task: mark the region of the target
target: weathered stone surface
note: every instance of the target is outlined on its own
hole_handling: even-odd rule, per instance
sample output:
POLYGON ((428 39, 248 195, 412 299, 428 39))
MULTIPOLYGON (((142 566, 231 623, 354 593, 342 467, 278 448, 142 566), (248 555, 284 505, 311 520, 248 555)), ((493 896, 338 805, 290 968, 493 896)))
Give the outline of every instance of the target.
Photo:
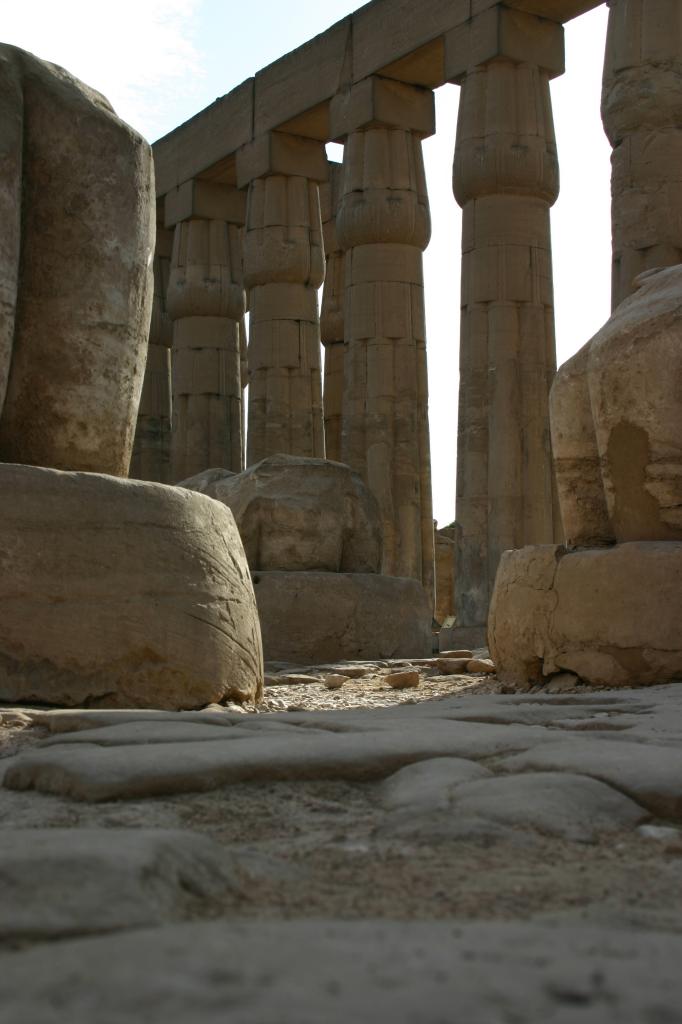
POLYGON ((453 790, 463 784, 492 776, 490 770, 472 761, 454 757, 430 759, 406 766, 386 779, 381 786, 381 797, 383 805, 390 810, 400 810, 423 813, 430 810, 448 809, 453 790))
POLYGON ((147 926, 172 919, 181 913, 191 896, 209 896, 236 884, 222 848, 206 836, 186 831, 109 828, 4 829, 0 838, 0 940, 42 939, 147 926))
POLYGON ((27 752, 6 762, 3 783, 9 789, 55 793, 86 801, 125 799, 204 791, 243 781, 326 779, 360 780, 384 777, 413 762, 440 757, 483 758, 525 750, 549 738, 535 727, 479 724, 474 730, 469 722, 421 721, 418 728, 407 726, 403 710, 400 719, 390 715, 362 725, 352 713, 288 713, 282 721, 290 727, 281 732, 259 729, 249 738, 242 736, 242 725, 222 730, 224 741, 206 742, 200 725, 196 741, 141 744, 127 742, 123 730, 119 746, 65 742, 27 752))
POLYGON ((241 543, 229 511, 203 497, 175 488, 90 474, 75 474, 22 466, 0 464, 0 701, 35 701, 48 704, 175 708, 197 707, 232 696, 245 700, 259 694, 262 684, 262 652, 253 591, 241 543))
POLYGON ((570 743, 563 740, 542 744, 540 748, 509 756, 501 764, 509 772, 578 772, 609 784, 654 814, 664 818, 682 820, 682 753, 678 746, 658 745, 612 739, 598 742, 571 736, 570 743))
MULTIPOLYGON (((463 533, 458 548, 456 588, 457 627, 484 627, 501 553, 528 544, 551 543, 555 538, 554 482, 549 431, 549 392, 556 368, 550 229, 550 209, 559 195, 559 173, 548 74, 541 52, 524 55, 511 49, 504 59, 486 60, 468 69, 462 83, 453 178, 455 197, 463 209, 462 254, 462 303, 457 474, 457 519, 463 533)), ((472 46, 466 48, 467 65, 476 52, 486 22, 493 19, 493 41, 505 48, 497 18, 509 19, 504 9, 484 11, 496 4, 471 4, 472 22, 472 46)), ((524 23, 510 15, 526 45, 532 38, 524 23)), ((463 634, 459 643, 470 644, 463 634)))
POLYGON ((404 836, 436 837, 463 840, 474 838, 500 838, 519 828, 576 842, 594 842, 602 834, 634 827, 649 817, 649 813, 633 801, 602 782, 579 774, 575 772, 538 772, 486 778, 483 771, 476 777, 472 770, 469 780, 463 771, 459 781, 456 774, 438 791, 434 783, 419 803, 415 792, 415 799, 396 804, 381 827, 382 833, 404 836))
POLYGON ((682 956, 682 938, 669 932, 642 933, 629 928, 563 927, 522 922, 431 922, 387 921, 325 921, 262 921, 213 922, 148 929, 123 936, 76 940, 0 956, 0 995, 7 1024, 54 1024, 61 1017, 80 1024, 102 1019, 109 1024, 127 1024, 143 1011, 149 1024, 182 1024, 191 1019, 206 1024, 223 1024, 227 1007, 232 1024, 299 1024, 325 1020, 325 1024, 370 1024, 378 1019, 404 1024, 434 1024, 454 1020, 485 1024, 497 1019, 524 1021, 578 1021, 585 1024, 639 1024, 643 1021, 676 1021, 682 990, 679 967, 682 956))
POLYGON ((381 522, 376 501, 358 475, 342 464, 319 459, 309 459, 286 455, 275 455, 237 475, 213 470, 183 482, 180 486, 199 491, 221 502, 231 510, 240 533, 251 570, 271 570, 364 573, 378 572, 381 564, 381 522))
POLYGON ((456 553, 461 531, 457 523, 453 524, 435 532, 435 587, 436 593, 435 618, 438 623, 443 623, 456 615, 455 585, 456 571, 456 553))
POLYGON ((682 265, 641 276, 638 290, 620 305, 608 322, 582 350, 560 370, 552 390, 552 432, 562 515, 568 544, 577 545, 638 540, 682 540, 682 457, 679 439, 682 432, 682 399, 679 382, 682 377, 682 265))
POLYGON ((416 671, 407 670, 409 671, 393 672, 385 676, 385 681, 392 689, 404 689, 417 688, 420 684, 420 673, 416 671))
POLYGON ((432 595, 434 588, 434 549, 428 409, 428 386, 422 255, 430 236, 430 217, 421 141, 430 130, 417 131, 411 116, 413 103, 433 113, 432 95, 399 82, 382 83, 379 79, 358 83, 334 101, 331 111, 342 110, 336 131, 345 138, 343 170, 336 224, 338 243, 346 253, 344 386, 341 443, 342 460, 360 473, 379 503, 384 537, 383 573, 419 579, 432 595), (378 93, 395 100, 374 103, 378 93))
POLYGON ((613 249, 612 297, 614 308, 634 290, 637 276, 650 269, 678 264, 682 259, 682 102, 679 85, 682 68, 682 6, 673 0, 611 0, 610 7, 601 108, 604 127, 612 147, 612 227, 613 249))
POLYGON ((531 547, 505 553, 500 565, 489 620, 489 643, 499 679, 512 683, 535 681, 561 671, 573 672, 587 683, 609 686, 648 685, 682 679, 682 644, 679 625, 682 608, 682 542, 637 543, 620 544, 612 548, 567 552, 565 548, 553 546, 531 547))
POLYGON ((250 326, 248 353, 249 382, 247 466, 280 452, 301 456, 323 458, 325 453, 322 403, 320 330, 317 291, 324 280, 325 266, 318 182, 327 176, 327 163, 323 144, 277 132, 270 132, 242 150, 237 158, 238 185, 250 185, 244 241, 244 282, 249 294, 250 326))
POLYGON ((426 593, 418 581, 374 574, 331 572, 256 572, 253 577, 266 660, 283 660, 305 665, 340 659, 423 657, 430 653, 432 612, 426 593))
POLYGON ((151 260, 154 238, 154 191, 151 152, 145 140, 117 118, 107 101, 63 70, 10 46, 0 46, 0 220, 3 226, 0 247, 0 457, 3 461, 127 475, 145 364, 152 298, 151 260))

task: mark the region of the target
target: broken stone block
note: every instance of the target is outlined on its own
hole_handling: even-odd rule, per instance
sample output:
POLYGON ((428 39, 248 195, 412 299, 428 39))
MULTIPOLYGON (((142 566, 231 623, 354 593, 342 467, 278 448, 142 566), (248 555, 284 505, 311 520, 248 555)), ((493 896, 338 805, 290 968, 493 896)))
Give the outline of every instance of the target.
POLYGON ((0 463, 0 685, 0 702, 33 702, 71 706, 144 707, 166 709, 197 708, 232 697, 242 701, 261 695, 263 670, 259 625, 251 581, 239 536, 229 510, 199 495, 163 485, 0 463))
POLYGON ((61 69, 12 46, 0 45, 0 416, 0 461, 127 475, 144 372, 151 312, 155 197, 150 145, 117 117, 106 99, 61 69))
POLYGON ((611 687, 651 685, 682 679, 682 638, 680 632, 682 581, 682 542, 634 542, 615 546, 567 552, 565 548, 551 545, 525 548, 504 553, 499 569, 489 617, 489 644, 499 680, 509 683, 541 682, 544 677, 560 672, 572 672, 586 683, 611 687))
POLYGON ((384 681, 392 688, 397 690, 413 688, 417 688, 420 683, 420 675, 418 671, 403 671, 401 672, 390 673, 384 677, 384 681))
POLYGON ((309 571, 351 573, 378 573, 381 567, 382 529, 377 502, 358 474, 339 462, 275 454, 239 474, 209 470, 181 483, 182 487, 199 491, 225 504, 233 513, 252 571, 309 571))

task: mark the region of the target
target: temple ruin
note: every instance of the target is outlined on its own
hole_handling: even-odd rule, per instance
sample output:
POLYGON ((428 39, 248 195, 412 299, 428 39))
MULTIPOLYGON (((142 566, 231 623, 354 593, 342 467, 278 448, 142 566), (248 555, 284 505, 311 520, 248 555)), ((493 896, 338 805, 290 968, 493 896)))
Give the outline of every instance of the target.
MULTIPOLYGON (((385 573, 419 579, 430 594, 435 586, 422 258, 431 230, 420 142, 435 131, 433 90, 449 81, 462 87, 452 175, 454 194, 463 211, 457 502, 456 620, 463 639, 482 642, 497 568, 503 551, 563 540, 552 464, 548 398, 556 367, 549 211, 560 191, 549 82, 564 71, 563 23, 599 5, 585 0, 467 0, 413 4, 376 0, 246 81, 154 145, 160 233, 158 304, 173 317, 173 388, 167 385, 167 356, 157 347, 149 364, 148 402, 156 401, 157 463, 141 476, 164 481, 170 463, 174 482, 215 465, 238 472, 243 442, 239 409, 244 381, 237 354, 244 307, 249 309, 247 466, 276 453, 340 460, 361 474, 382 508, 385 573), (342 165, 326 160, 325 143, 344 143, 342 165), (182 269, 192 248, 197 283, 190 289, 182 269), (170 229, 176 232, 170 274, 162 269, 170 229), (325 346, 324 403, 322 397, 320 340, 325 346), (185 459, 188 437, 196 447, 191 464, 185 459), (321 312, 315 295, 324 278, 321 312)), ((614 307, 631 291, 638 272, 679 262, 682 240, 674 152, 681 15, 675 2, 624 0, 611 5, 602 110, 613 153, 614 307)), ((138 433, 142 452, 151 420, 145 408, 138 433)))
POLYGON ((564 71, 564 23, 601 6, 598 0, 374 0, 249 79, 151 146, 98 93, 55 64, 0 43, 0 1007, 6 1024, 188 1024, 376 1024, 590 1022, 596 1024, 680 1024, 682 1000, 682 189, 682 0, 610 0, 601 112, 612 150, 613 308, 609 321, 557 370, 550 214, 560 189, 549 82, 564 71), (453 192, 463 211, 459 405, 456 520, 437 530, 432 511, 423 256, 432 232, 422 144, 436 132, 434 90, 448 82, 461 87, 459 122, 453 137, 453 192), (327 143, 343 145, 342 161, 327 158, 327 143))

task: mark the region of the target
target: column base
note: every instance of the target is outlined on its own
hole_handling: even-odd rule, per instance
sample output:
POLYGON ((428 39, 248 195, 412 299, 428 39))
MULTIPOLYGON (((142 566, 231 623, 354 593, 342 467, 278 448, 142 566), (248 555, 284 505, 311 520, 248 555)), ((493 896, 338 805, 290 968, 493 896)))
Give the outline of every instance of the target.
POLYGON ((263 670, 257 613, 243 548, 231 513, 212 499, 176 488, 95 474, 71 473, 20 465, 0 465, 0 702, 80 707, 146 708, 168 710, 196 709, 225 699, 256 700, 262 694, 263 670))
POLYGON ((257 571, 252 575, 260 619, 265 660, 302 664, 315 664, 344 659, 351 660, 427 657, 431 656, 431 607, 425 591, 418 581, 375 574, 314 572, 257 571))
POLYGON ((612 547, 571 551, 553 544, 505 552, 500 563, 489 615, 488 636, 491 654, 502 682, 523 687, 560 672, 572 672, 588 685, 615 687, 654 685, 682 680, 682 542, 631 542, 612 547))

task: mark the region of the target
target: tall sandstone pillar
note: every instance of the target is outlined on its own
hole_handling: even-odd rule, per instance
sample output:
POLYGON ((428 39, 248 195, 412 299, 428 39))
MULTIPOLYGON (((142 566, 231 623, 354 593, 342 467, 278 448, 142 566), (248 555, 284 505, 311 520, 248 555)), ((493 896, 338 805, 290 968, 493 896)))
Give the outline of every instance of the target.
POLYGON ((173 321, 172 379, 173 383, 172 476, 174 481, 182 480, 208 468, 217 467, 239 472, 242 468, 242 401, 239 324, 246 308, 242 277, 242 229, 245 213, 245 196, 235 188, 203 181, 190 181, 166 196, 166 225, 175 229, 167 302, 168 311, 173 321))
POLYGON ((171 443, 171 353, 173 328, 166 306, 166 300, 172 250, 173 233, 157 223, 153 270, 154 290, 148 352, 142 393, 139 408, 129 477, 142 480, 165 483, 171 483, 170 449, 171 443))
POLYGON ((645 270, 682 263, 682 50, 682 3, 678 0, 611 0, 602 99, 602 116, 606 132, 612 146, 612 226, 613 248, 612 299, 613 308, 634 291, 634 279, 645 270))
POLYGON ((420 140, 434 132, 433 93, 397 82, 374 77, 362 81, 332 101, 332 137, 346 140, 337 227, 339 243, 345 251, 345 282, 346 361, 342 437, 342 461, 361 473, 380 504, 384 529, 384 574, 420 579, 429 593, 433 594, 434 560, 422 254, 430 238, 430 219, 420 140))
POLYGON ((323 402, 326 456, 330 460, 341 461, 341 440, 345 361, 344 322, 345 256, 339 244, 336 228, 336 219, 342 181, 342 164, 329 162, 329 179, 320 189, 326 269, 321 311, 321 340, 325 347, 324 384, 323 402))
POLYGON ((249 187, 244 257, 245 284, 248 290, 250 319, 248 356, 249 386, 247 461, 249 465, 276 453, 325 458, 322 400, 320 327, 317 292, 324 279, 325 266, 318 182, 326 180, 328 172, 324 144, 278 132, 269 132, 237 153, 237 174, 240 187, 249 187))
POLYGON ((550 225, 550 208, 558 196, 559 176, 548 80, 563 71, 563 31, 560 25, 498 6, 486 11, 452 34, 446 44, 449 78, 462 85, 454 167, 454 193, 463 213, 459 415, 457 481, 457 519, 462 531, 457 563, 457 626, 484 628, 500 555, 506 549, 554 541, 555 502, 549 428, 548 394, 556 369, 550 225))

